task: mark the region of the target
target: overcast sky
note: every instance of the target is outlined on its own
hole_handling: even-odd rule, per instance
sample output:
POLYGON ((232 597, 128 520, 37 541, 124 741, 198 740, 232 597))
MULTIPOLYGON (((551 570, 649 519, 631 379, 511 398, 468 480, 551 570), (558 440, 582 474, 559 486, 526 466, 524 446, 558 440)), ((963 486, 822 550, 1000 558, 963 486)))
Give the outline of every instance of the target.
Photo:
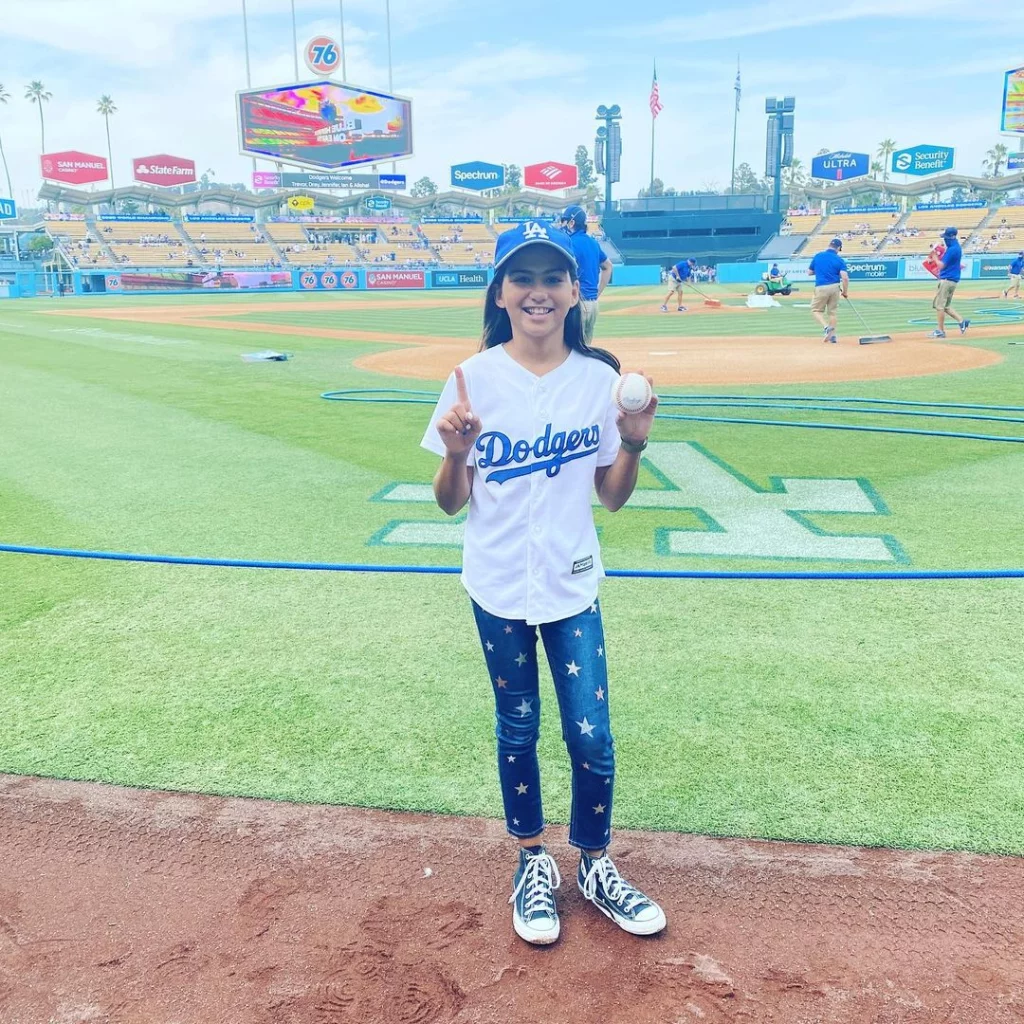
MULTIPOLYGON (((979 174, 985 151, 1001 140, 998 128, 1004 70, 1024 64, 1024 7, 1019 0, 839 0, 814 6, 729 0, 694 15, 653 3, 647 12, 610 0, 499 4, 488 0, 391 0, 394 92, 413 97, 416 156, 397 167, 413 180, 425 174, 446 186, 451 163, 475 160, 524 164, 550 159, 571 162, 577 144, 593 145, 596 105, 619 103, 623 110, 623 178, 616 195, 633 195, 649 179, 651 122, 647 104, 655 58, 664 110, 656 124, 656 175, 679 189, 728 186, 737 53, 743 70, 737 159, 764 173, 765 95, 796 95, 796 154, 807 164, 820 147, 871 152, 886 135, 903 147, 920 143, 955 146, 957 171, 979 174)), ((246 85, 241 0, 4 0, 0 5, 0 81, 10 98, 0 109, 0 130, 18 201, 25 204, 40 186, 38 110, 23 97, 29 80, 41 79, 54 97, 45 107, 47 150, 75 149, 106 154, 103 119, 95 110, 100 94, 111 94, 119 110, 111 121, 116 184, 129 183, 132 157, 163 152, 188 157, 223 180, 246 180, 252 163, 237 152, 233 93, 246 85)), ((247 0, 252 86, 294 80, 290 0, 247 0)), ((349 82, 386 90, 388 77, 384 0, 344 0, 349 82)), ((339 0, 296 0, 299 48, 316 33, 339 37, 339 0)))

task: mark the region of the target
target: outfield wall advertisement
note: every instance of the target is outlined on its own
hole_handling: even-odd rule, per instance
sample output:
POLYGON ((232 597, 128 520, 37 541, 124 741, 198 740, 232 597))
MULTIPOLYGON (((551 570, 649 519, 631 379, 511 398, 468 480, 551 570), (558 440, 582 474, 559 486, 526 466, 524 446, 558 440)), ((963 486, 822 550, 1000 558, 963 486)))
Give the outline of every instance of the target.
MULTIPOLYGON (((760 282, 774 261, 793 285, 810 294, 813 290, 813 279, 808 275, 809 259, 762 261, 739 263, 719 263, 717 267, 719 284, 743 284, 760 282)), ((869 260, 847 260, 851 281, 934 281, 936 277, 923 266, 926 256, 908 258, 869 260)), ((966 280, 1006 276, 1006 269, 1011 257, 1000 256, 988 257, 969 256, 962 259, 961 266, 962 279, 966 280)))
POLYGON ((242 290, 292 290, 293 284, 291 271, 201 271, 141 270, 110 273, 104 274, 104 285, 107 292, 133 292, 217 290, 231 291, 242 290))

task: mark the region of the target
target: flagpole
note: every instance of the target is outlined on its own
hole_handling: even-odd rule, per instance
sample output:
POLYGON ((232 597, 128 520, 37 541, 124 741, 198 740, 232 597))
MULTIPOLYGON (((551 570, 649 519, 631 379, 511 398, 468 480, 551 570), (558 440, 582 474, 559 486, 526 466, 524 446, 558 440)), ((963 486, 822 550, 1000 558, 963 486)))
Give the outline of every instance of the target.
MULTIPOLYGON (((244 41, 246 76, 246 88, 251 90, 251 78, 248 29, 247 22, 247 17, 246 0, 242 0, 242 14, 244 41)), ((257 169, 256 158, 252 157, 252 166, 254 173, 257 169)))
POLYGON ((737 137, 737 129, 739 105, 739 81, 740 71, 739 54, 737 57, 737 77, 736 100, 734 106, 734 122, 732 146, 731 182, 730 193, 735 194, 736 143, 737 137))
POLYGON ((652 114, 651 147, 651 160, 650 177, 649 196, 653 195, 654 169, 655 137, 655 125, 656 117, 652 114))
MULTIPOLYGON (((651 111, 652 122, 651 129, 651 150, 650 173, 650 178, 648 198, 653 195, 654 172, 655 148, 655 131, 656 113, 652 104, 651 111)), ((653 81, 656 85, 657 80, 656 73, 656 62, 654 62, 653 69, 653 81)), ((652 87, 652 96, 653 94, 653 85, 652 87)))

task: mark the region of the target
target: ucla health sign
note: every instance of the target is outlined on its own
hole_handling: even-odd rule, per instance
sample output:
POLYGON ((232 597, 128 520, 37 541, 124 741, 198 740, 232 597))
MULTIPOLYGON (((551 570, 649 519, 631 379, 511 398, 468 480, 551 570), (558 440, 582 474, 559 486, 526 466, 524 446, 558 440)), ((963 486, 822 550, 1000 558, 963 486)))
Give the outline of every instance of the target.
POLYGON ((926 145, 919 145, 907 149, 896 151, 893 155, 891 168, 893 172, 920 176, 952 170, 954 165, 954 148, 926 145))
POLYGON ((505 173, 504 166, 476 161, 451 166, 451 186, 478 191, 502 187, 505 183, 505 173))
POLYGON ((812 163, 812 178, 839 181, 868 175, 869 171, 870 159, 868 154, 839 151, 829 153, 813 158, 812 163))

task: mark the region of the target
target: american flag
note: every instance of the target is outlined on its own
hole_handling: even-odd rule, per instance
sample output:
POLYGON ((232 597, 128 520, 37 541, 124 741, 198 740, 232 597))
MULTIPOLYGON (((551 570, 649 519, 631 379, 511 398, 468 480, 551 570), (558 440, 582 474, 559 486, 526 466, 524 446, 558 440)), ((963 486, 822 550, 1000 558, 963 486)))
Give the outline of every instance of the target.
POLYGON ((659 90, 656 72, 656 65, 655 65, 651 91, 649 99, 649 106, 652 114, 652 118, 656 118, 663 108, 659 98, 659 90))

